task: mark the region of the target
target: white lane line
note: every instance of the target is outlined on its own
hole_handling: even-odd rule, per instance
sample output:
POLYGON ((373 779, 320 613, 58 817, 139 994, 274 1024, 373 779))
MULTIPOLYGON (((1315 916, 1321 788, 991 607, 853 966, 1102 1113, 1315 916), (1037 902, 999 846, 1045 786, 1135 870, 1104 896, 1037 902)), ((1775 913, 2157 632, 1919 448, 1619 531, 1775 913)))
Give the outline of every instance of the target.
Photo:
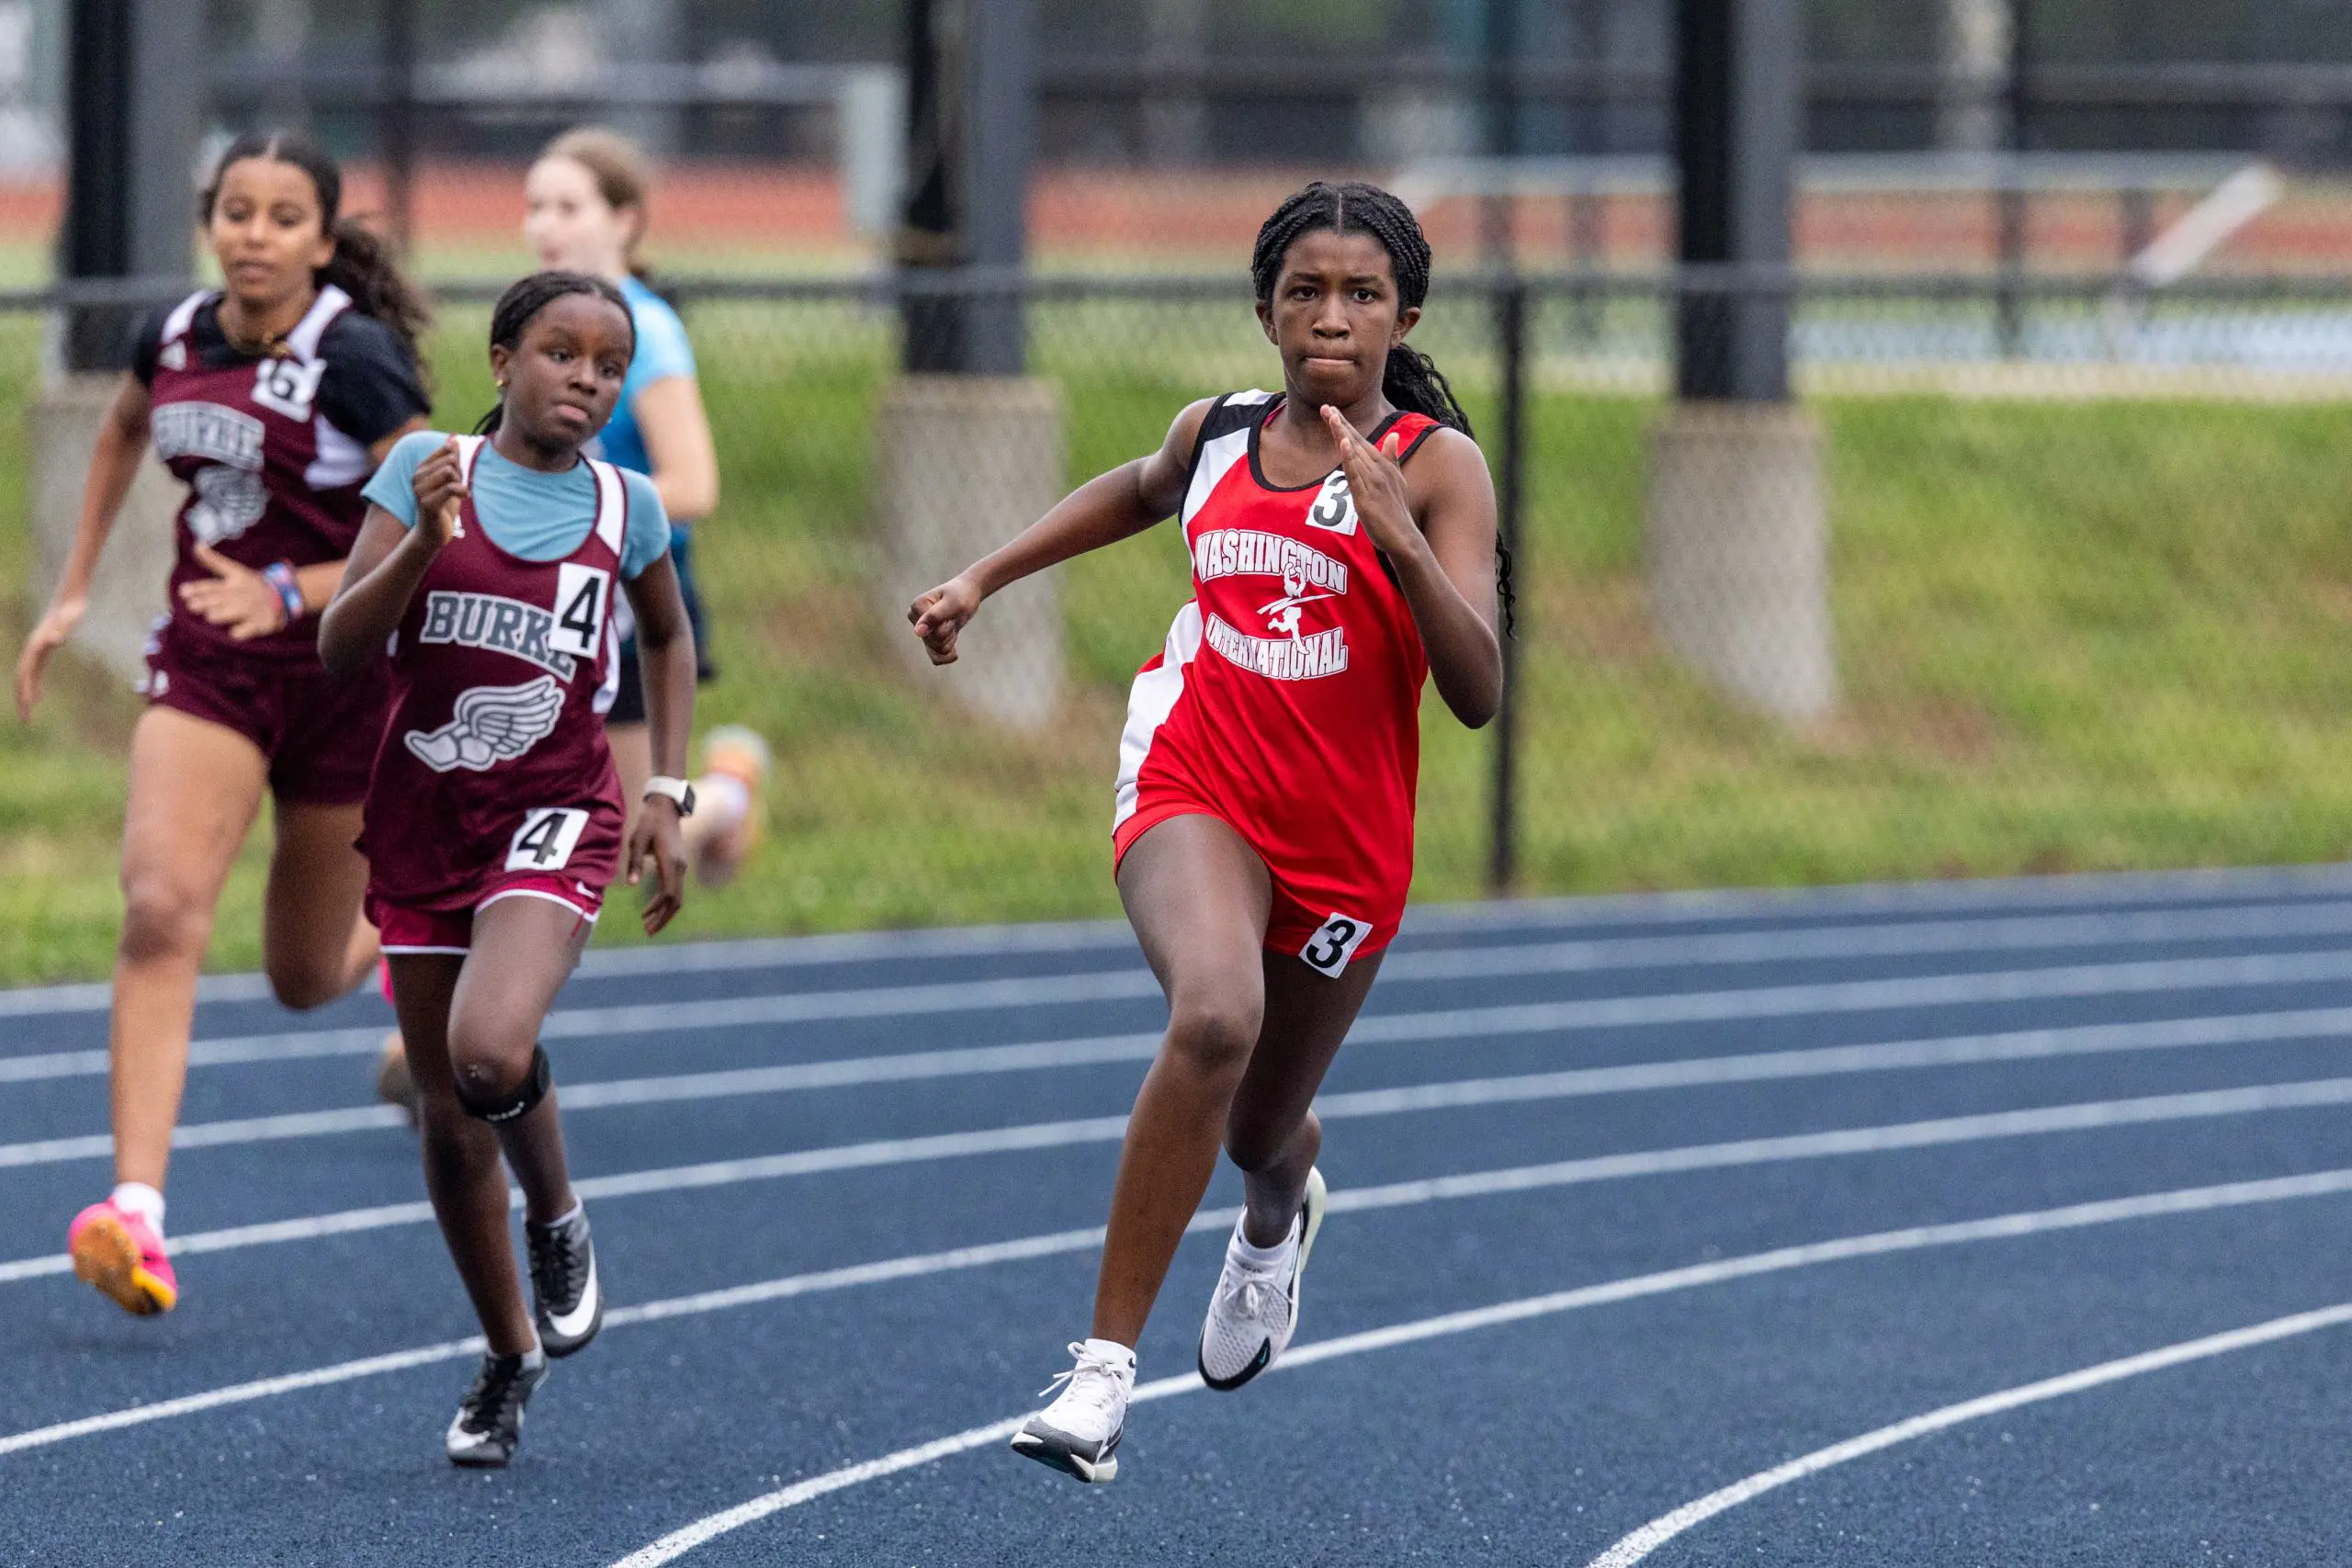
MULTIPOLYGON (((2130 1220, 2345 1191, 2352 1172, 2331 1172, 2286 1181, 2317 1183, 2308 1190, 2267 1182, 2199 1189, 1868 1235, 1781 1248, 1439 1315, 1295 1347, 1271 1371, 1281 1371, 1489 1327, 1821 1264, 1983 1241, 2008 1239, 2130 1220)), ((695 1521, 616 1562, 611 1568, 659 1568, 723 1534, 827 1495, 1008 1438, 1026 1417, 1026 1413, 808 1478, 695 1521)), ((1141 1403, 1190 1393, 1205 1386, 1189 1372, 1139 1385, 1132 1397, 1141 1403)), ((2308 1314, 2237 1333, 2243 1336, 2327 1314, 2308 1314)), ((2352 1304, 2329 1310, 2332 1323, 2352 1318, 2352 1304)))
MULTIPOLYGON (((2346 867, 2318 866, 2160 873, 2092 874, 1950 882, 1860 884, 1806 889, 1729 889, 1413 906, 1405 916, 1407 934, 1601 924, 1669 924, 1735 919, 1782 920, 2070 903, 2256 906, 2272 900, 2309 900, 2352 886, 2346 867)), ((946 928, 697 942, 593 951, 583 959, 580 974, 589 979, 662 973, 704 973, 922 957, 1117 949, 1134 942, 1124 921, 1106 920, 946 928)), ((112 999, 106 983, 79 983, 0 991, 0 1017, 107 1010, 112 999)), ((199 979, 199 1002, 262 1001, 271 994, 261 974, 243 973, 199 979)))
MULTIPOLYGON (((2008 1239, 2047 1232, 2352 1192, 2352 1168, 2113 1199, 1785 1247, 1532 1298, 1533 1302, 1594 1305, 1821 1263, 1973 1241, 2008 1239)), ((1104 1231, 1099 1225, 806 1273, 612 1309, 604 1320, 607 1328, 669 1320, 828 1292, 1089 1250, 1101 1245, 1104 1231)), ((0 1437, 0 1456, 238 1404, 480 1354, 484 1343, 478 1337, 254 1381, 0 1437)), ((1454 1177, 1334 1194, 1349 1213, 1399 1208, 1521 1190, 1511 1170, 1454 1177)), ((1429 1325, 1539 1314, 1524 1302, 1292 1348, 1282 1364, 1306 1364, 1349 1351, 1330 1348, 1402 1333, 1429 1325)), ((1198 1213, 1187 1226, 1187 1234, 1225 1233, 1238 1214, 1238 1209, 1198 1213)), ((1461 1330, 1436 1328, 1413 1337, 1461 1330)), ((1172 1386, 1197 1379, 1162 1380, 1172 1386)))
POLYGON ((1857 1459, 1974 1420, 2150 1373, 2352 1323, 2352 1303, 2344 1303, 2150 1350, 1933 1410, 1829 1446, 1751 1476, 1686 1505, 1643 1526, 1592 1560, 1587 1568, 1632 1568, 1672 1540, 1711 1518, 1771 1491, 1857 1459))
MULTIPOLYGON (((1988 1140, 2352 1104, 2352 1077, 2324 1080, 2091 1102, 1579 1157, 1481 1174, 1479 1190, 1529 1190, 1688 1172, 1958 1145, 1988 1140)), ((1124 1135, 1125 1117, 1113 1116, 866 1143, 578 1179, 573 1185, 583 1197, 604 1200, 928 1161, 1113 1143, 1124 1135)), ((170 1243, 175 1258, 432 1221, 429 1204, 413 1201, 181 1235, 170 1243)), ((1405 1113, 1463 1102, 1453 1099, 1428 1105, 1390 1101, 1389 1091, 1368 1091, 1361 1102, 1336 1096, 1317 1100, 1317 1112, 1329 1118, 1405 1113)), ((0 1263, 0 1283, 67 1272, 66 1259, 52 1255, 0 1263)), ((1420 1191, 1447 1196, 1446 1179, 1354 1190, 1358 1195, 1420 1191)), ((1335 1192, 1335 1211, 1357 1201, 1335 1192)))
MULTIPOLYGON (((1362 1019, 1351 1034, 1353 1043, 1441 1039, 1929 1007, 1994 1004, 2064 996, 2108 996, 2352 979, 2352 950, 2315 953, 2148 962, 1706 992, 1594 998, 1362 1019)), ((174 1134, 175 1149, 221 1146, 397 1125, 383 1107, 352 1109, 182 1125, 174 1134)), ((85 1134, 0 1145, 0 1168, 107 1156, 112 1150, 108 1134, 85 1134)), ((598 1087, 609 1106, 639 1093, 646 1100, 701 1098, 691 1087, 666 1095, 648 1080, 614 1080, 615 1084, 649 1083, 645 1089, 598 1087)), ((1109 1036, 1071 1043, 1077 1052, 1101 1050, 1091 1060, 1115 1060, 1141 1036, 1109 1036)), ((550 1014, 543 1040, 579 1032, 550 1014)), ((983 1049, 1020 1054, 1054 1042, 983 1049)), ((830 1063, 799 1066, 847 1071, 830 1063)), ((636 1013, 638 1009, 592 1010, 636 1013)))
POLYGON ((2196 941, 2250 941, 2337 935, 2352 931, 2352 903, 2334 902, 2245 910, 2046 916, 1750 931, 1691 935, 1619 938, 1410 952, 1394 954, 1382 967, 1382 978, 1463 978, 1530 973, 1573 974, 1627 968, 1744 964, 1822 959, 1852 960, 1970 953, 2042 952, 2069 947, 2134 946, 2196 941))
POLYGON ((2247 904, 2314 898, 2352 889, 2352 864, 2187 870, 2157 873, 2089 873, 1962 880, 1861 883, 1807 887, 1702 889, 1660 893, 1568 896, 1420 907, 1408 909, 1403 928, 1464 930, 1499 925, 1616 921, 1662 924, 1690 920, 1816 919, 1822 916, 1871 917, 1996 908, 2033 908, 2069 905, 2247 904))
MULTIPOLYGON (((1460 1089, 1472 1098, 1439 1103, 1489 1103, 1495 1100, 1596 1094, 1902 1069, 2352 1036, 2352 1007, 2034 1030, 1623 1065, 1451 1086, 1419 1086, 1385 1092, 1412 1096, 1460 1089), (1525 1091, 1485 1086, 1527 1085, 1525 1091)), ((561 1085, 562 1104, 570 1111, 1042 1070, 1150 1060, 1162 1038, 1155 1032, 933 1051, 561 1085)), ((1492 1018, 1493 1010, 1454 1010, 1367 1018, 1351 1036, 1351 1045, 1411 1043, 1476 1033, 1566 1032, 1514 1009, 1510 1019, 1492 1018)), ((391 1125, 379 1114, 355 1126, 391 1125)))
MULTIPOLYGON (((390 1106, 379 1105, 248 1118, 182 1125, 174 1131, 172 1146, 175 1150, 225 1146, 404 1126, 403 1113, 390 1106)), ((0 1145, 0 1169, 110 1157, 114 1145, 110 1133, 0 1145)))
MULTIPOLYGON (((2338 935, 2352 931, 2352 902, 2240 911, 2225 930, 2203 913, 2067 916, 1577 941, 1395 953, 1383 965, 1384 982, 1410 983, 1820 959, 1866 959, 2150 944, 2194 940, 2253 940, 2338 935)), ((948 1011, 967 998, 976 1010, 1153 997, 1159 987, 1147 971, 1137 969, 618 1007, 561 1009, 549 1015, 546 1038, 576 1038, 948 1011)), ((381 1037, 380 1028, 352 1027, 200 1040, 190 1047, 190 1066, 203 1067, 371 1053, 381 1037)), ((109 1066, 105 1049, 85 1049, 0 1058, 0 1082, 104 1075, 109 1066)), ((2328 953, 2251 955, 2290 962, 2289 977, 2307 976, 2294 963, 2325 963, 2328 953)), ((2249 959, 2208 959, 2188 963, 2244 963, 2249 959)), ((1859 984, 1903 985, 1899 978, 1859 984)))
MULTIPOLYGON (((1475 1097, 1459 1103, 1487 1103, 1486 1085, 1524 1085, 1526 1093, 1501 1092, 1499 1098, 1546 1098, 2072 1056, 2352 1036, 2352 1007, 2026 1031, 1633 1064, 1489 1080, 1461 1086, 1475 1097)), ((561 1086, 565 1111, 1070 1067, 1150 1060, 1162 1038, 1155 1032, 998 1046, 973 1047, 561 1086)), ((1464 1012, 1389 1015, 1368 1022, 1385 1027, 1351 1038, 1350 1044, 1399 1043, 1453 1036, 1464 1012)), ((1425 1092, 1417 1086, 1389 1092, 1410 1096, 1425 1092)))

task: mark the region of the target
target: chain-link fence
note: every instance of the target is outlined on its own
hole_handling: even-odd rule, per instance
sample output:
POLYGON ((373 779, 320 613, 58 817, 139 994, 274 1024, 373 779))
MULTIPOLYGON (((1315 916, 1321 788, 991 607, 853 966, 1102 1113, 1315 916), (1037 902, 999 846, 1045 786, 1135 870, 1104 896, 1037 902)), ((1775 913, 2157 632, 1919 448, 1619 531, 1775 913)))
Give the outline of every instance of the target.
MULTIPOLYGON (((1518 539, 1516 677, 1507 725, 1472 734, 1429 701, 1419 817, 1420 897, 1788 882, 2333 857, 2352 837, 2352 492, 2340 473, 2352 426, 2352 284, 2209 284, 2153 298, 2092 283, 1566 275, 1440 280, 1416 337, 1460 390, 1503 488, 1518 539), (1668 397, 1680 303, 1737 295, 1785 305, 1798 399, 1784 407, 1690 407, 1668 397)), ((1128 682, 1188 594, 1186 550, 1166 526, 1068 566, 1049 586, 989 606, 964 665, 930 671, 902 621, 907 598, 1025 523, 1069 485, 1155 447, 1188 400, 1280 379, 1239 279, 943 279, 916 318, 959 287, 969 312, 1012 312, 1027 345, 1027 378, 908 381, 905 299, 887 283, 679 280, 722 466, 724 498, 695 536, 720 677, 703 693, 702 721, 749 723, 776 748, 767 841, 737 886, 696 902, 695 929, 770 930, 1108 913, 1110 791, 1128 682)), ((431 354, 440 423, 468 426, 490 399, 480 297, 445 297, 431 354)), ((11 396, 38 384, 39 315, 0 316, 11 396)))

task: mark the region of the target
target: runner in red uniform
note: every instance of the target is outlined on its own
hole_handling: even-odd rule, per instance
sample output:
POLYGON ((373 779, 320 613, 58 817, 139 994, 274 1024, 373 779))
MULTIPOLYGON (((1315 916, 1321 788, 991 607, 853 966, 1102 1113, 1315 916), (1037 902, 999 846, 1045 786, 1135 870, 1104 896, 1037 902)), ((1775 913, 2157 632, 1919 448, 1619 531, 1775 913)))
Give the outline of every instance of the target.
POLYGON ((121 867, 126 908, 115 966, 111 1033, 116 1189, 74 1218, 67 1239, 78 1275, 134 1314, 170 1311, 179 1292, 164 1247, 163 1187, 185 1078, 197 980, 222 886, 266 793, 274 799, 274 840, 262 929, 265 966, 277 998, 292 1008, 315 1008, 346 992, 376 962, 375 931, 358 917, 367 867, 352 845, 387 692, 380 678, 339 685, 317 667, 315 612, 333 592, 365 512, 359 488, 400 435, 422 424, 426 401, 413 352, 424 311, 377 240, 339 215, 340 175, 331 158, 300 137, 265 133, 243 138, 226 149, 200 208, 227 289, 201 291, 145 319, 132 341, 131 366, 99 431, 72 557, 16 671, 18 711, 29 718, 46 661, 80 622, 93 572, 148 440, 189 493, 180 511, 169 605, 150 643, 145 710, 132 736, 121 867))
POLYGON ((642 911, 645 930, 657 932, 677 910, 686 864, 680 825, 694 801, 682 778, 695 681, 692 635, 667 548, 667 524, 651 483, 582 455, 618 400, 634 344, 627 303, 602 279, 552 271, 510 288, 492 313, 491 362, 503 396, 482 436, 413 436, 388 458, 345 583, 323 617, 319 651, 338 676, 364 679, 389 646, 394 705, 375 758, 361 844, 369 855, 368 909, 379 924, 419 1097, 425 1180, 449 1250, 482 1324, 489 1351, 444 1440, 449 1459, 464 1466, 503 1466, 515 1451, 525 1404, 555 1358, 582 1349, 598 1332, 604 1305, 588 1222, 571 1184, 540 1030, 547 1009, 579 958, 616 869, 636 883, 650 860, 660 886, 642 911), (621 790, 603 720, 618 677, 613 596, 622 591, 635 609, 656 775, 624 846, 621 790), (526 1309, 510 1242, 502 1152, 524 1193, 534 1303, 526 1309))
POLYGON ((1283 392, 1244 392, 1193 404, 1178 416, 1161 450, 1091 480, 1005 547, 914 602, 909 616, 937 663, 954 660, 958 633, 989 594, 1025 575, 1180 514, 1195 586, 1159 655, 1136 676, 1122 745, 1113 836, 1121 899, 1170 1005, 1169 1031, 1127 1123, 1091 1326, 1057 1399, 1013 1438, 1014 1450, 1090 1483, 1112 1480, 1136 1370, 1134 1346, 1223 1145, 1246 1178, 1247 1199, 1201 1334, 1198 1369, 1213 1388, 1238 1388, 1279 1357, 1296 1328, 1299 1281, 1326 1204, 1313 1098, 1394 937, 1410 881, 1419 695, 1425 676, 1464 724, 1483 726, 1501 700, 1494 496, 1483 459, 1443 377, 1405 341, 1427 297, 1430 251, 1408 209, 1375 186, 1316 183, 1284 202, 1261 228, 1250 265, 1261 324, 1282 356, 1283 392))

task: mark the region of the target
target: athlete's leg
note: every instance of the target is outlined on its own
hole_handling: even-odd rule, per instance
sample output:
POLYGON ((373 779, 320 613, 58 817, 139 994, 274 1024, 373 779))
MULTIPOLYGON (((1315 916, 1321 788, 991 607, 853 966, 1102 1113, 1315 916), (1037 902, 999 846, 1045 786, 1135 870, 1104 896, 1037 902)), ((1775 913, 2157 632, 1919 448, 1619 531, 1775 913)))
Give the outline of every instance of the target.
POLYGON ((1311 1110, 1313 1099, 1373 984, 1382 953, 1357 959, 1338 978, 1326 977, 1295 956, 1266 952, 1262 957, 1266 1003, 1261 1032, 1229 1111, 1226 1127, 1226 1151, 1245 1175, 1247 1203, 1245 1233, 1253 1246, 1273 1247, 1283 1243, 1298 1213, 1320 1145, 1319 1122, 1311 1110))
POLYGON ((423 1166, 428 1193, 450 1255, 480 1319, 492 1353, 516 1355, 533 1349, 537 1338, 522 1290, 510 1235, 508 1193, 496 1131, 465 1111, 458 1100, 447 1044, 452 1001, 466 959, 458 955, 394 953, 389 958, 398 1014, 412 1066, 419 1104, 423 1166))
POLYGON ((1227 824, 1206 816, 1182 816, 1152 827, 1129 847, 1117 881, 1129 919, 1169 1000, 1170 1022, 1162 1046, 1141 1088, 1124 1141, 1096 1298, 1092 1336, 1134 1347, 1179 1243, 1213 1173, 1229 1108, 1261 1031, 1265 1002, 1260 954, 1272 893, 1261 859, 1227 824))
POLYGON ((275 995, 286 1007, 308 1010, 342 997, 367 977, 379 955, 375 931, 359 913, 368 876, 367 863, 354 846, 360 827, 361 807, 279 801, 275 809, 275 837, 263 918, 264 965, 275 995))
MULTIPOLYGON (((479 1106, 513 1099, 527 1087, 546 1011, 575 965, 593 927, 568 906, 539 897, 508 897, 480 909, 474 919, 471 949, 449 1009, 448 1052, 456 1081, 467 1101, 479 1106)), ((497 1137, 526 1198, 527 1217, 542 1226, 565 1215, 576 1202, 569 1179, 555 1090, 549 1089, 530 1110, 497 1126, 497 1137)))
POLYGON ((166 707, 151 705, 139 719, 131 741, 120 875, 126 908, 114 969, 110 1031, 112 1112, 118 1181, 163 1186, 185 1080, 198 974, 209 941, 218 898, 264 793, 266 762, 258 748, 233 730, 166 707))

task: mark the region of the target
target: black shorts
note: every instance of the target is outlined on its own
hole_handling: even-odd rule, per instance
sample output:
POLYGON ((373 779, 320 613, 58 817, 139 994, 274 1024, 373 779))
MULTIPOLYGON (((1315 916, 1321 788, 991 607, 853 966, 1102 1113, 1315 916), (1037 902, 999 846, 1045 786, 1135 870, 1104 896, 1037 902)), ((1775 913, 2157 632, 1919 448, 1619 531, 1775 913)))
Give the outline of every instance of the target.
MULTIPOLYGON (((689 527, 673 526, 670 552, 695 643, 697 684, 709 683, 718 671, 709 656, 705 610, 693 567, 692 535, 689 527)), ((638 649, 633 636, 622 640, 618 668, 618 684, 613 706, 606 716, 606 724, 641 724, 647 720, 638 649)))

